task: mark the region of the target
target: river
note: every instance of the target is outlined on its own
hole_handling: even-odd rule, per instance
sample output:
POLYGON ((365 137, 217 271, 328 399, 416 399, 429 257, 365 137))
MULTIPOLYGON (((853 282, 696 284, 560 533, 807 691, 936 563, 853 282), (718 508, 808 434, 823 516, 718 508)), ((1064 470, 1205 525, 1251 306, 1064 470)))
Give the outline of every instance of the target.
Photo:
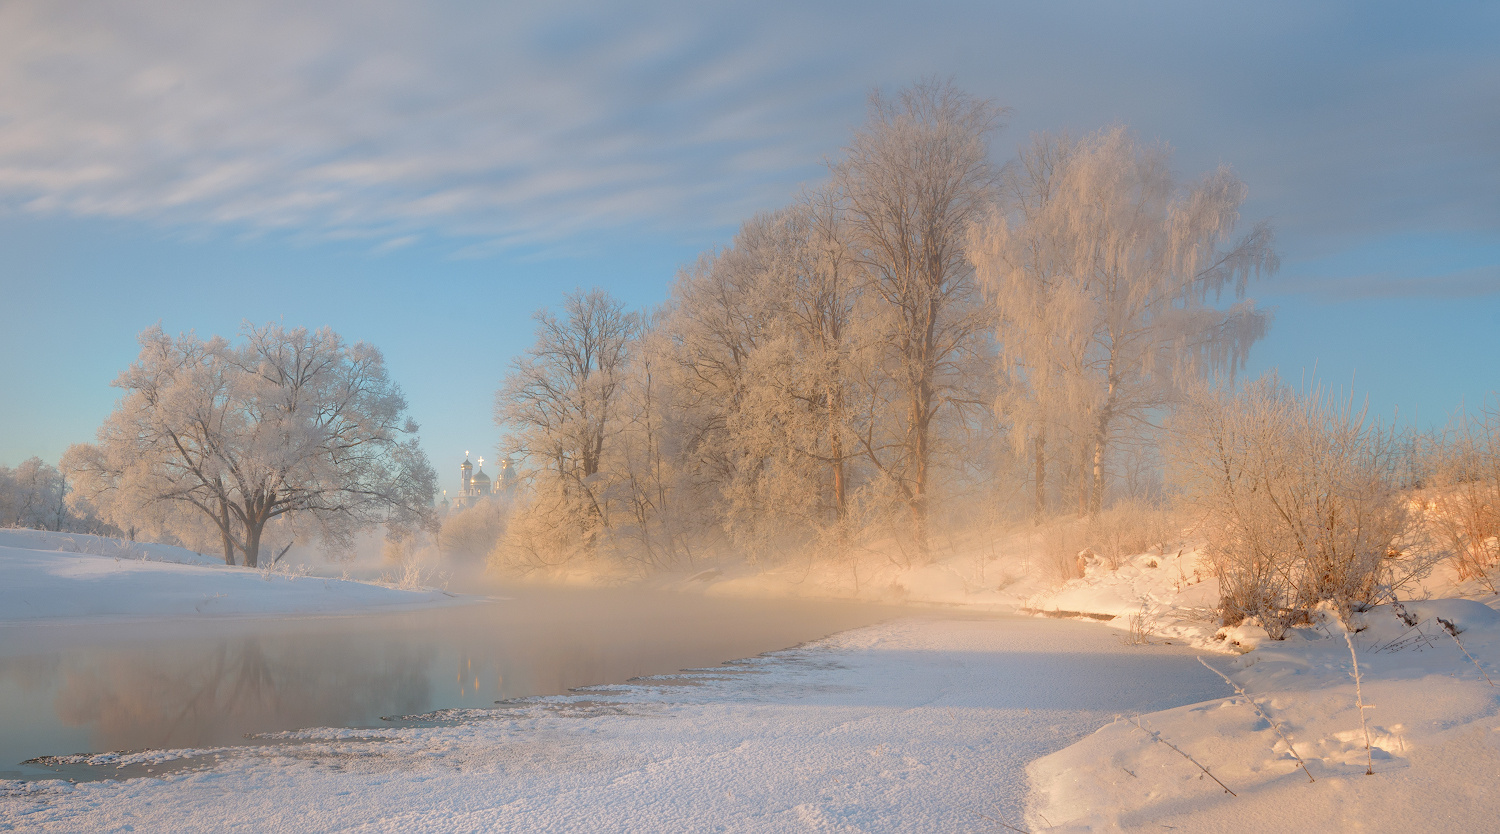
POLYGON ((870 605, 734 599, 633 591, 525 589, 489 601, 399 614, 0 625, 0 779, 78 777, 78 771, 23 763, 38 756, 121 750, 203 747, 242 743, 247 734, 320 726, 379 727, 385 717, 418 714, 449 707, 484 707, 508 699, 564 693, 575 687, 622 682, 636 676, 665 674, 771 651, 892 617, 893 609, 870 605))

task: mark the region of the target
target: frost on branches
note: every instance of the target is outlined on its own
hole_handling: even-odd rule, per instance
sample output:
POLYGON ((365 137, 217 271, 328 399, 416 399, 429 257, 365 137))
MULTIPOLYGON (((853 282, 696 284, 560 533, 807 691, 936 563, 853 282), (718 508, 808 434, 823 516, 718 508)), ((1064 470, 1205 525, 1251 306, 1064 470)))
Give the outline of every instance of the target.
POLYGON ((197 547, 221 546, 226 564, 255 567, 273 543, 281 555, 295 538, 316 537, 330 554, 346 551, 356 530, 384 522, 396 532, 429 522, 436 475, 417 444, 417 425, 404 415, 407 401, 387 376, 380 351, 364 342, 349 344, 332 331, 246 325, 237 344, 218 336, 204 340, 190 333, 172 339, 157 325, 140 334, 141 355, 113 384, 125 392, 91 444, 75 444, 64 456, 63 469, 74 474, 76 500, 87 502, 120 528, 168 534, 197 547))
POLYGON ((986 222, 972 229, 969 252, 994 303, 1004 382, 1001 409, 1013 424, 1012 446, 1034 457, 1036 515, 1047 511, 1047 465, 1053 461, 1073 471, 1080 510, 1096 515, 1101 511, 1111 450, 1149 426, 1149 416, 1172 403, 1183 385, 1211 372, 1235 371, 1269 326, 1269 315, 1244 298, 1249 279, 1278 268, 1269 226, 1261 224, 1239 240, 1231 239, 1247 189, 1224 167, 1185 187, 1172 176, 1167 148, 1140 145, 1121 127, 1080 139, 1042 134, 1005 177, 1005 199, 986 222), (1225 309, 1213 306, 1227 290, 1241 300, 1225 309))

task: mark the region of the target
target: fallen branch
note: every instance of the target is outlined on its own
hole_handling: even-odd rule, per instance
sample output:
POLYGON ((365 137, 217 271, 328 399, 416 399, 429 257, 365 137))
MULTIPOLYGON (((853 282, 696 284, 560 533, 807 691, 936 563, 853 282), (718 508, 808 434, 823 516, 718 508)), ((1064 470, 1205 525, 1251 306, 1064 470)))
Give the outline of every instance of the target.
POLYGON ((1293 744, 1280 723, 1270 717, 1250 695, 1237 683, 1221 671, 1213 667, 1200 657, 1199 661, 1207 668, 1222 678, 1247 702, 1252 706, 1255 710, 1278 734, 1300 766, 1309 777, 1310 782, 1315 782, 1314 778, 1301 757, 1296 753, 1293 744))
POLYGON ((1151 737, 1153 741, 1164 744, 1194 765, 1218 784, 1227 793, 1232 796, 1238 796, 1215 776, 1204 766, 1191 756, 1170 742, 1164 739, 1158 731, 1147 730, 1136 717, 1129 720, 1144 733, 1151 737))

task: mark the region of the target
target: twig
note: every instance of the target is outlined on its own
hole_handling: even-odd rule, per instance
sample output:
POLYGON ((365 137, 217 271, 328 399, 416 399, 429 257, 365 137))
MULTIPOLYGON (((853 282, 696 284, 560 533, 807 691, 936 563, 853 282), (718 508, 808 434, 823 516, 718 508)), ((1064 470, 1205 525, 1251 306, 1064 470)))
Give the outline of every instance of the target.
POLYGON ((1315 782, 1314 778, 1301 757, 1296 753, 1292 742, 1285 732, 1281 724, 1269 716, 1251 696, 1237 683, 1224 673, 1207 663, 1201 656, 1198 660, 1207 668, 1222 678, 1243 698, 1252 706, 1255 710, 1278 734, 1300 766, 1309 777, 1310 782, 1315 782))
POLYGON ((1454 623, 1444 618, 1439 617, 1437 620, 1443 628, 1455 641, 1460 649, 1492 687, 1497 686, 1494 682, 1483 669, 1478 662, 1466 649, 1458 635, 1462 631, 1454 623))
POLYGON ((1204 766, 1191 756, 1161 736, 1160 732, 1149 730, 1143 726, 1137 718, 1130 718, 1131 722, 1155 741, 1164 744, 1197 767, 1217 783, 1227 794, 1238 797, 1231 789, 1215 776, 1204 766))
POLYGON ((1353 667, 1352 675, 1356 684, 1356 696, 1358 709, 1367 752, 1367 768, 1366 775, 1374 775, 1373 771, 1372 748, 1365 713, 1367 709, 1375 708, 1371 705, 1365 705, 1362 698, 1362 684, 1355 650, 1349 633, 1346 629, 1344 634, 1351 656, 1353 667))
POLYGON ((1011 825, 1004 821, 975 810, 971 808, 971 812, 982 818, 990 821, 996 824, 1012 831, 1019 832, 1019 834, 1031 834, 1030 831, 1011 825))

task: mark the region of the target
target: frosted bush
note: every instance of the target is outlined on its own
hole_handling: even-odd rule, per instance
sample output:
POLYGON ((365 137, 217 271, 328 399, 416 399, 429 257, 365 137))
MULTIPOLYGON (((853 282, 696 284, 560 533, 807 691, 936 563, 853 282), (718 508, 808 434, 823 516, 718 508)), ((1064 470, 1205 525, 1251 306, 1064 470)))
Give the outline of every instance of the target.
POLYGON ((1490 572, 1500 560, 1500 492, 1500 412, 1490 408, 1477 419, 1461 419, 1430 447, 1425 458, 1430 497, 1427 514, 1430 527, 1436 538, 1452 555, 1461 578, 1480 580, 1492 593, 1498 590, 1490 572))
POLYGON ((1222 615, 1227 626, 1255 616, 1274 640, 1321 601, 1332 601, 1345 616, 1357 605, 1373 602, 1386 575, 1388 558, 1399 555, 1398 546, 1412 525, 1399 485, 1404 448, 1394 433, 1366 420, 1364 413, 1324 396, 1321 390, 1299 395, 1270 374, 1237 393, 1204 389, 1193 396, 1178 418, 1176 466, 1188 503, 1203 514, 1210 558, 1220 578, 1222 615))

